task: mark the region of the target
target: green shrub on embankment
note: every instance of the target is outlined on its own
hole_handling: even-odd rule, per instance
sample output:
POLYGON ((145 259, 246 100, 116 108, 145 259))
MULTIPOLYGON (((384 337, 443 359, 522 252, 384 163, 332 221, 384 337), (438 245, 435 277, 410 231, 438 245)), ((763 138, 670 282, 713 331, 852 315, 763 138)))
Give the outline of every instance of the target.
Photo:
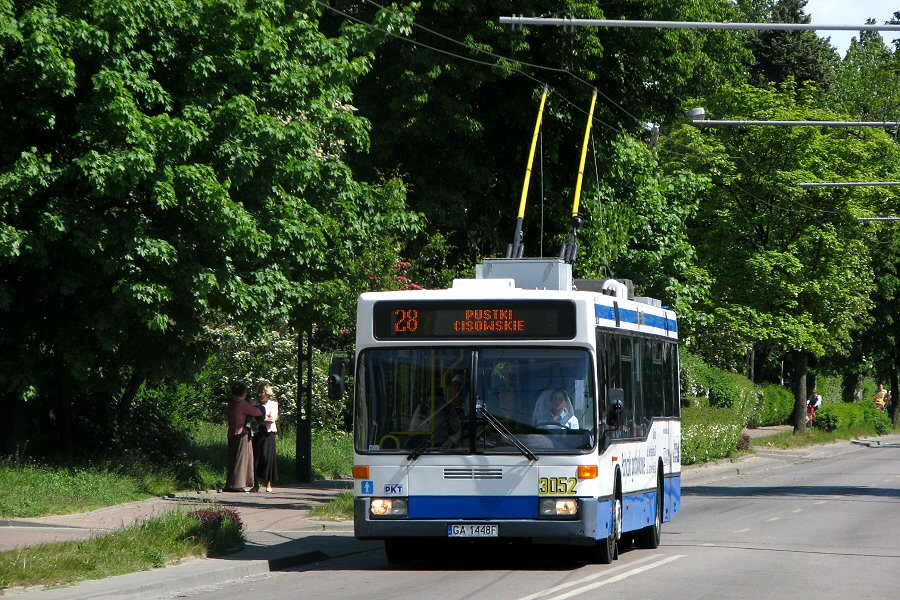
POLYGON ((829 432, 846 429, 850 431, 862 428, 872 427, 878 435, 883 435, 891 431, 892 425, 890 417, 888 413, 879 409, 873 401, 866 401, 858 403, 851 403, 829 404, 824 406, 817 412, 815 422, 816 427, 829 432))
POLYGON ((709 366, 698 356, 682 350, 681 359, 682 421, 682 463, 687 464, 710 461, 728 456, 739 449, 746 449, 746 443, 742 438, 742 430, 747 426, 764 426, 784 423, 790 418, 793 408, 793 394, 783 387, 772 385, 756 385, 744 376, 709 366))
POLYGON ((758 386, 762 396, 760 401, 754 406, 748 423, 759 427, 782 424, 789 421, 793 412, 795 400, 793 393, 789 390, 782 386, 773 384, 766 384, 758 386))
POLYGON ((682 464, 691 464, 711 461, 727 456, 739 448, 744 425, 740 422, 733 409, 704 406, 690 406, 682 408, 682 464))

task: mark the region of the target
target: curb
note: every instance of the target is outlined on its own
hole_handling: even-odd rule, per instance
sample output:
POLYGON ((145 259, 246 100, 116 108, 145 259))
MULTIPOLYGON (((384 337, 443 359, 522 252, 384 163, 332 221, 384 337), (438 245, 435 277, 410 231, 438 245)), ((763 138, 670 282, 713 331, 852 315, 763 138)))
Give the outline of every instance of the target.
POLYGON ((133 600, 143 600, 202 587, 220 585, 247 577, 258 576, 303 565, 338 557, 316 550, 267 559, 245 560, 231 558, 197 559, 156 569, 95 580, 83 581, 69 586, 49 589, 40 587, 14 588, 3 590, 0 596, 15 598, 20 596, 38 600, 84 600, 114 598, 133 600))

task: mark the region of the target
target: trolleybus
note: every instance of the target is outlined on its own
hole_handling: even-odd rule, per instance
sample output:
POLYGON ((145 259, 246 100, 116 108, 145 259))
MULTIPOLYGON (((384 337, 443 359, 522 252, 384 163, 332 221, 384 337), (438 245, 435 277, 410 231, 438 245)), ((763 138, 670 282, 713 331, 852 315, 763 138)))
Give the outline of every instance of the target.
POLYGON ((591 559, 604 564, 616 559, 623 542, 653 549, 659 545, 661 528, 681 507, 678 327, 675 314, 653 299, 634 297, 627 282, 616 280, 572 280, 571 265, 561 259, 510 259, 489 259, 476 268, 476 278, 455 280, 451 289, 363 293, 358 301, 354 379, 354 446, 355 534, 358 539, 383 540, 390 563, 409 561, 431 542, 529 542, 583 546, 591 559))

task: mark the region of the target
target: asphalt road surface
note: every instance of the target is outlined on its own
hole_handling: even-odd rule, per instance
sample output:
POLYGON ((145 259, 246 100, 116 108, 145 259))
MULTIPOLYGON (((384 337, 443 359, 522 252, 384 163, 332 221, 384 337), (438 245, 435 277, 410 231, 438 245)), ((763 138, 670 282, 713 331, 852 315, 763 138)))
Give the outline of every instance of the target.
POLYGON ((791 466, 750 475, 734 475, 684 488, 683 509, 673 522, 664 525, 661 547, 654 551, 629 549, 612 565, 587 564, 571 549, 541 546, 510 550, 457 548, 406 567, 390 567, 381 548, 360 547, 360 553, 213 588, 187 591, 174 597, 216 600, 258 598, 269 600, 307 598, 321 600, 389 598, 393 600, 598 598, 635 599, 758 599, 847 600, 900 598, 900 443, 868 447, 860 444, 838 455, 816 454, 791 466))

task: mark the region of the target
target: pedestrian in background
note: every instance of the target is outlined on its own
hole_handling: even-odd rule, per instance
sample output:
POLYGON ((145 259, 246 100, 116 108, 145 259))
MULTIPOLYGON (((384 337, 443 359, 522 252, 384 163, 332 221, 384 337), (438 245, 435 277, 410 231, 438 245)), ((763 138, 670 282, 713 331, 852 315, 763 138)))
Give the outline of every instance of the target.
POLYGON ((883 383, 878 383, 878 389, 874 396, 875 402, 879 409, 883 411, 887 403, 888 391, 884 387, 883 383))
POLYGON ((812 393, 807 400, 807 425, 811 426, 814 422, 817 410, 821 408, 822 402, 822 397, 818 390, 814 389, 812 393))
POLYGON ((253 491, 259 491, 258 481, 266 482, 266 492, 272 492, 272 483, 278 480, 277 461, 277 446, 276 442, 277 434, 278 404, 274 399, 274 391, 271 384, 264 382, 258 387, 259 406, 263 413, 258 422, 255 447, 256 465, 253 491))
POLYGON ((245 383, 238 381, 231 385, 231 398, 227 406, 228 439, 227 443, 228 451, 228 466, 227 479, 224 491, 233 491, 248 492, 253 483, 254 476, 253 469, 253 453, 247 421, 248 417, 257 417, 263 414, 262 410, 249 404, 246 399, 248 389, 245 383))

